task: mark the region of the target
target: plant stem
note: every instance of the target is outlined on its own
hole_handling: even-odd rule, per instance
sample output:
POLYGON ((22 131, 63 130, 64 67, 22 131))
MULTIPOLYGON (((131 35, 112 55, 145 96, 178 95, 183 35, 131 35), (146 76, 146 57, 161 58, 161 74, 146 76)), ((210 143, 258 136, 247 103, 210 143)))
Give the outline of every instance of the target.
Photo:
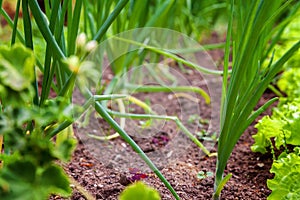
POLYGON ((199 94, 204 98, 206 103, 209 104, 210 102, 210 96, 202 89, 198 87, 188 86, 152 86, 144 85, 140 86, 140 85, 131 84, 127 83, 126 85, 125 83, 125 88, 128 89, 132 90, 132 92, 194 92, 199 94))
POLYGON ((197 70, 200 72, 206 73, 207 74, 222 75, 223 73, 223 71, 213 70, 208 69, 191 62, 179 57, 173 53, 168 50, 162 49, 160 49, 156 47, 151 46, 138 42, 132 40, 119 37, 115 36, 112 37, 112 38, 128 43, 138 46, 139 46, 154 52, 170 58, 187 66, 197 70))
POLYGON ((182 130, 184 134, 188 136, 206 155, 211 156, 216 155, 211 153, 210 153, 202 143, 186 128, 176 116, 167 116, 148 114, 138 114, 124 113, 120 113, 115 111, 107 110, 108 113, 115 116, 119 117, 123 117, 135 119, 156 119, 167 120, 171 120, 175 122, 178 127, 182 130))
POLYGON ((165 185, 170 191, 175 198, 176 200, 180 200, 180 199, 176 192, 171 185, 161 173, 158 169, 154 164, 142 150, 126 132, 118 125, 108 113, 105 109, 99 102, 95 102, 95 108, 98 113, 117 131, 120 135, 133 149, 144 161, 149 167, 159 178, 165 185))

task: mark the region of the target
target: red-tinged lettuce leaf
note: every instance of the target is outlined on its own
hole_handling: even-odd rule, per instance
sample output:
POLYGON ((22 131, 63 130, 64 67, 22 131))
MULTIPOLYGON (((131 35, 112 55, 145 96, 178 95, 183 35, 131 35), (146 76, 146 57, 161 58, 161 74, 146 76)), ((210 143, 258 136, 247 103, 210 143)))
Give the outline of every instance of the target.
POLYGON ((274 161, 270 172, 275 174, 274 179, 267 181, 268 188, 272 190, 272 192, 267 199, 270 200, 296 200, 300 199, 300 147, 296 147, 294 153, 287 154, 283 153, 279 156, 278 160, 274 161))

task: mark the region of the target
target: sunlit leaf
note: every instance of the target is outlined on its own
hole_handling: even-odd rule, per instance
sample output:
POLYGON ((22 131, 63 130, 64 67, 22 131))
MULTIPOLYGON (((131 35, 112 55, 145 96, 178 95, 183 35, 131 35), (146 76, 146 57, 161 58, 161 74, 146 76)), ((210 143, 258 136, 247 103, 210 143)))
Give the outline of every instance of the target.
POLYGON ((121 194, 119 198, 121 200, 159 200, 161 199, 159 194, 156 190, 149 187, 143 183, 141 182, 137 182, 132 185, 128 186, 121 194))
POLYGON ((300 159, 299 148, 296 148, 294 153, 287 154, 283 153, 279 156, 278 160, 274 161, 270 172, 275 174, 274 179, 268 180, 267 183, 268 187, 272 190, 272 192, 267 199, 270 200, 296 200, 300 199, 300 159))
POLYGON ((0 49, 0 78, 1 83, 8 87, 9 87, 15 91, 21 91, 25 89, 30 87, 30 85, 34 78, 34 70, 35 58, 32 51, 28 49, 21 45, 16 45, 11 48, 6 47, 2 46, 0 49))

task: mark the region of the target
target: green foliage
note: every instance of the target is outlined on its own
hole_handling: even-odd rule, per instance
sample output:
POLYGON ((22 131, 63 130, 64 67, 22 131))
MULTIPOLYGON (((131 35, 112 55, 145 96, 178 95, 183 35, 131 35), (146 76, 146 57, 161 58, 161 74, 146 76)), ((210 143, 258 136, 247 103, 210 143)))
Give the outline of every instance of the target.
POLYGON ((209 177, 213 177, 214 173, 210 171, 207 172, 203 171, 199 171, 197 174, 197 178, 201 180, 202 179, 208 178, 209 177))
MULTIPOLYGON (((46 51, 42 53, 41 59, 39 52, 35 52, 37 63, 43 74, 43 79, 41 88, 41 92, 38 92, 38 81, 36 77, 31 81, 33 96, 28 92, 23 93, 27 100, 20 102, 19 106, 13 107, 8 103, 4 105, 3 120, 7 120, 0 123, 5 127, 5 122, 11 122, 13 127, 4 134, 5 142, 5 151, 15 153, 25 150, 28 142, 24 137, 33 137, 32 140, 49 140, 58 135, 55 148, 48 148, 45 159, 50 163, 57 159, 66 160, 70 155, 71 150, 75 147, 69 130, 60 132, 71 126, 74 120, 67 114, 72 114, 73 109, 69 107, 76 80, 81 83, 90 80, 85 77, 80 77, 81 74, 87 75, 86 72, 93 73, 93 77, 98 75, 101 70, 95 73, 81 65, 87 53, 95 43, 87 43, 84 47, 84 51, 80 51, 75 41, 82 28, 87 35, 94 40, 99 41, 103 40, 105 36, 110 35, 107 32, 112 23, 116 22, 117 29, 122 27, 117 18, 121 14, 127 15, 126 6, 130 0, 104 1, 89 2, 88 0, 74 1, 45 1, 46 7, 46 13, 42 12, 38 4, 37 0, 24 0, 22 3, 22 8, 24 28, 22 32, 18 28, 18 14, 16 14, 13 22, 6 12, 1 7, 0 12, 14 31, 12 37, 11 44, 15 43, 17 37, 25 45, 33 49, 34 51, 39 50, 39 44, 34 42, 36 35, 32 33, 35 22, 39 32, 46 44, 46 51), (48 106, 53 103, 57 108, 53 111, 59 110, 52 119, 51 110, 48 106), (76 66, 71 66, 74 54, 79 57, 76 66), (58 97, 48 100, 52 89, 58 97), (96 13, 95 19, 92 19, 91 15, 90 8, 96 13), (14 113, 19 117, 15 118, 22 121, 15 121, 11 119, 14 113), (81 15, 84 9, 84 23, 82 24, 81 15), (36 111, 45 115, 33 115, 36 111), (10 140, 9 137, 16 137, 16 140, 10 140), (68 137, 60 135, 65 133, 68 137), (36 106, 32 106, 33 101, 36 106), (68 26, 64 26, 66 22, 68 26), (12 141, 10 145, 8 141, 12 141), (44 60, 43 64, 40 63, 44 60)), ((87 107, 95 103, 95 108, 109 123, 142 158, 157 175, 171 192, 176 199, 180 199, 170 184, 141 149, 113 119, 107 114, 107 110, 97 102, 93 102, 93 95, 86 103, 87 107)), ((165 11, 164 7, 158 9, 155 19, 159 18, 159 13, 165 11)), ((79 89, 85 88, 84 94, 88 96, 91 92, 84 87, 79 89)), ((163 4, 167 6, 170 2, 173 5, 174 0, 170 0, 163 4)), ((139 11, 139 5, 134 9, 143 14, 143 10, 139 11)), ((37 163, 40 157, 32 160, 37 163)), ((4 90, 2 86, 0 89, 2 95, 4 90)), ((6 98, 0 101, 6 103, 6 98)), ((31 70, 35 74, 35 67, 31 70)), ((132 22, 137 21, 133 17, 132 22)), ((143 2, 138 1, 140 6, 143 2)), ((132 4, 137 1, 131 1, 132 4)))
POLYGON ((47 199, 49 195, 54 193, 63 196, 67 196, 71 194, 71 190, 68 179, 61 167, 54 165, 39 167, 33 164, 31 160, 22 160, 18 158, 18 160, 10 163, 6 163, 5 167, 0 171, 0 185, 1 187, 0 191, 1 199, 8 200, 15 199, 30 200, 34 200, 47 199))
MULTIPOLYGON (((18 48, 14 50, 1 49, 0 76, 0 84, 1 103, 3 107, 0 117, 0 132, 4 137, 6 154, 1 157, 4 163, 0 173, 0 190, 3 198, 18 199, 20 194, 27 193, 22 199, 30 199, 45 198, 52 192, 64 195, 69 195, 70 191, 66 177, 58 166, 54 164, 55 159, 68 160, 74 147, 74 141, 67 129, 73 122, 69 105, 81 59, 85 56, 84 52, 76 51, 76 39, 79 32, 84 31, 89 37, 99 42, 112 33, 118 33, 128 29, 147 26, 177 28, 185 33, 198 35, 201 31, 197 23, 189 26, 196 16, 204 21, 205 26, 216 20, 220 9, 225 9, 224 1, 212 1, 208 3, 197 1, 177 1, 173 0, 137 1, 130 0, 96 1, 81 0, 77 1, 50 1, 46 1, 46 16, 41 10, 36 0, 23 0, 22 5, 24 32, 19 32, 18 27, 18 13, 13 22, 1 7, 1 13, 13 28, 15 33, 12 37, 12 45, 16 38, 27 46, 36 50, 39 45, 33 43, 34 36, 32 32, 31 15, 34 19, 46 45, 46 51, 43 59, 37 51, 37 64, 43 71, 43 78, 42 89, 40 98, 37 87, 38 80, 35 76, 34 59, 32 54, 18 48), (64 63, 68 57, 72 58, 74 53, 78 56, 75 68, 68 68, 64 63), (56 135, 65 128, 66 135, 58 135, 56 145, 48 139, 56 135), (59 97, 49 100, 49 93, 52 88, 59 97), (200 15, 209 16, 208 24, 200 15), (57 174, 57 178, 50 179, 52 173, 57 174), (84 18, 84 24, 80 23, 81 14, 84 18), (14 59, 15 54, 20 55, 21 59, 14 59), (25 174, 21 174, 20 167, 24 168, 25 174), (42 186, 34 191, 36 185, 42 186), (68 26, 64 26, 65 18, 68 26), (180 22, 181 17, 186 20, 180 22), (44 61, 43 66, 40 61, 44 61)), ((233 71, 230 83, 227 91, 228 68, 232 19, 229 24, 225 65, 224 70, 223 99, 221 121, 221 134, 219 143, 216 179, 216 199, 220 194, 221 190, 232 175, 228 174, 223 180, 223 173, 226 163, 235 144, 242 133, 246 128, 273 100, 269 102, 253 114, 253 108, 264 90, 281 67, 299 46, 299 42, 295 44, 274 63, 263 69, 259 66, 264 60, 262 54, 265 46, 270 43, 273 35, 271 31, 276 25, 276 20, 285 9, 290 1, 262 1, 232 2, 232 18, 235 11, 238 20, 236 26, 237 30, 234 34, 233 48, 233 71)), ((165 184, 177 200, 179 197, 169 183, 142 150, 112 118, 107 108, 98 102, 93 102, 96 110, 141 157, 165 184)), ((114 64, 121 69, 115 69, 116 73, 125 71, 130 63, 130 58, 122 58, 114 64)), ((152 48, 156 54, 153 59, 160 58, 156 55, 169 55, 173 59, 185 64, 191 63, 170 53, 152 48)), ((183 129, 193 141, 197 140, 187 129, 183 129)), ((177 118, 173 118, 177 125, 184 127, 177 118)), ((138 58, 146 58, 141 53, 138 58)), ((160 37, 167 38, 168 34, 160 37)), ((200 147, 206 148, 199 142, 200 147)), ((81 82, 88 81, 81 78, 81 82)), ((111 92, 106 90, 106 95, 111 92)))
POLYGON ((22 199, 26 200, 35 199, 46 199, 51 193, 59 194, 63 196, 67 196, 71 194, 71 190, 68 178, 61 167, 53 162, 57 160, 69 161, 76 144, 76 140, 72 138, 68 137, 56 144, 44 136, 46 132, 65 120, 72 120, 72 113, 68 104, 68 99, 59 97, 46 101, 43 107, 39 107, 31 102, 32 97, 32 93, 31 89, 34 78, 34 67, 35 61, 32 51, 20 45, 16 45, 11 48, 0 47, 1 59, 0 63, 1 85, 2 89, 1 94, 1 99, 3 107, 0 113, 0 133, 4 138, 4 149, 7 154, 1 154, 0 158, 3 164, 0 170, 0 193, 1 199, 22 199), (26 128, 34 125, 34 129, 30 129, 26 128))
MULTIPOLYGON (((255 143, 251 146, 252 151, 266 153, 269 147, 272 149, 272 153, 274 154, 273 145, 270 139, 274 139, 276 150, 283 146, 285 150, 278 158, 277 160, 274 160, 270 172, 275 174, 274 179, 267 181, 267 185, 272 192, 268 199, 272 200, 283 199, 299 199, 300 185, 299 179, 300 177, 300 160, 299 154, 300 138, 299 134, 300 124, 300 98, 293 98, 294 93, 291 93, 291 97, 281 98, 277 107, 273 109, 272 116, 265 116, 255 126, 258 130, 257 134, 253 136, 255 143), (294 151, 288 154, 287 144, 295 146, 294 151)), ((298 80, 295 82, 290 82, 291 85, 297 85, 298 80)), ((275 155, 272 156, 276 159, 275 155)))
MULTIPOLYGON (((218 142, 218 157, 216 169, 215 190, 214 199, 220 199, 220 194, 218 191, 223 181, 223 174, 228 160, 232 151, 238 140, 248 126, 269 106, 277 99, 272 99, 256 111, 253 110, 265 90, 273 79, 281 70, 284 64, 300 47, 300 40, 296 41, 293 46, 274 62, 269 62, 265 68, 261 66, 265 58, 265 51, 269 50, 273 51, 273 47, 268 44, 276 41, 273 36, 277 34, 280 36, 283 32, 278 32, 278 28, 283 26, 281 21, 277 21, 279 17, 283 15, 292 1, 263 1, 259 0, 251 1, 231 0, 231 17, 229 22, 225 53, 224 73, 222 94, 221 121, 221 130, 218 142), (232 71, 229 84, 227 86, 229 59, 229 52, 231 51, 230 42, 230 37, 232 37, 233 48, 232 71), (234 30, 232 26, 233 22, 235 23, 234 30)), ((291 13, 288 20, 297 15, 291 13)))
MULTIPOLYGON (((297 51, 293 57, 291 57, 285 65, 286 70, 284 72, 280 78, 277 83, 278 88, 283 92, 290 98, 294 98, 299 97, 300 93, 300 82, 298 81, 300 77, 300 68, 299 70, 300 62, 300 51, 297 51)), ((276 51, 275 52, 274 57, 275 59, 282 56, 284 52, 284 49, 291 47, 296 41, 300 39, 299 37, 300 27, 300 22, 299 17, 296 17, 287 25, 287 26, 284 30, 282 35, 279 41, 275 46, 276 51)), ((297 15, 299 16, 300 12, 298 10, 297 15)))
POLYGON ((272 193, 268 196, 267 200, 296 200, 300 199, 300 148, 296 146, 293 153, 282 153, 277 160, 274 161, 272 167, 270 171, 272 173, 276 173, 274 179, 267 181, 268 188, 272 189, 272 193))
POLYGON ((151 188, 143 183, 144 182, 137 182, 129 186, 120 194, 119 199, 122 200, 159 200, 161 199, 159 194, 155 189, 151 188))
POLYGON ((2 100, 5 105, 6 101, 14 105, 19 103, 21 98, 23 101, 30 100, 30 96, 23 94, 25 93, 32 92, 31 84, 34 79, 34 68, 35 60, 34 55, 31 50, 27 49, 21 45, 14 45, 11 49, 7 47, 3 46, 0 47, 0 95, 2 100), (16 59, 16 55, 19 57, 16 59))
MULTIPOLYGON (((291 15, 293 16, 285 18, 285 20, 290 23, 286 24, 285 23, 286 27, 281 27, 283 28, 282 32, 277 39, 279 40, 274 45, 274 47, 275 51, 273 57, 274 55, 274 60, 276 60, 284 55, 286 49, 287 49, 293 46, 293 44, 299 40, 300 24, 299 16, 300 14, 300 10, 297 11, 297 7, 299 7, 299 3, 294 6, 294 11, 297 12, 291 15)), ((300 51, 297 51, 286 63, 284 66, 286 69, 291 68, 299 67, 300 63, 300 51)), ((269 59, 272 55, 272 52, 268 51, 269 55, 268 54, 269 59)), ((269 60, 268 58, 265 63, 265 65, 268 65, 269 60)))
POLYGON ((59 194, 65 196, 71 194, 68 178, 59 165, 54 164, 54 161, 59 159, 65 161, 69 160, 76 144, 76 139, 68 138, 59 144, 55 144, 51 141, 43 137, 43 130, 47 127, 46 125, 54 123, 57 119, 58 113, 50 113, 54 107, 49 107, 37 114, 34 109, 14 108, 6 107, 0 116, 0 130, 5 138, 4 147, 5 145, 5 150, 13 153, 10 155, 1 155, 1 159, 4 164, 0 172, 0 194, 3 199, 44 199, 53 193, 59 194), (33 120, 42 126, 36 127, 31 134, 24 130, 24 126, 25 122, 29 123, 33 120))
MULTIPOLYGON (((112 24, 106 33, 107 35, 120 33, 121 32, 135 28, 146 27, 160 27, 169 28, 183 33, 189 35, 191 35, 198 39, 204 31, 210 31, 217 22, 218 20, 223 19, 226 12, 226 0, 220 0, 202 1, 194 0, 183 0, 179 1, 169 0, 164 1, 158 0, 150 0, 138 1, 130 0, 129 2, 112 24)), ((96 30, 100 28, 108 16, 110 11, 114 8, 119 1, 118 0, 104 1, 97 1, 95 6, 95 1, 89 0, 90 3, 86 5, 84 16, 86 22, 83 26, 86 33, 90 34, 94 37, 96 30), (100 8, 105 8, 102 13, 98 13, 100 8)))
MULTIPOLYGON (((300 199, 300 184, 299 180, 300 176, 300 160, 299 153, 300 137, 299 133, 300 125, 300 100, 299 98, 300 92, 299 88, 300 84, 299 78, 300 72, 298 67, 300 66, 299 51, 285 64, 286 71, 284 71, 277 83, 278 88, 288 96, 286 97, 281 97, 278 106, 274 108, 273 107, 272 116, 264 116, 255 126, 259 130, 253 137, 255 141, 251 148, 253 152, 257 152, 266 153, 270 147, 274 160, 270 172, 275 174, 275 178, 267 181, 268 188, 272 190, 272 192, 267 199, 271 200, 284 199, 300 199), (274 140, 274 143, 277 150, 284 148, 285 151, 276 159, 272 139, 274 140), (296 146, 292 152, 287 149, 287 145, 291 145, 296 146)), ((299 29, 299 21, 296 17, 287 27, 284 31, 280 40, 281 43, 277 44, 278 51, 275 52, 274 58, 282 56, 284 49, 293 45, 291 44, 299 39, 298 35, 299 29)))
POLYGON ((300 137, 299 133, 300 123, 300 99, 295 99, 291 102, 287 101, 288 100, 282 97, 278 106, 273 109, 273 113, 271 117, 269 116, 264 116, 255 126, 258 130, 257 134, 253 135, 255 142, 251 148, 255 152, 259 152, 264 153, 268 152, 266 148, 272 146, 271 139, 273 137, 275 142, 275 146, 278 150, 282 146, 286 146, 286 144, 296 145, 300 145, 300 137))
POLYGON ((290 98, 295 98, 300 96, 300 68, 297 67, 300 67, 300 59, 298 62, 294 62, 298 64, 290 68, 285 71, 284 72, 280 78, 277 83, 277 85, 282 92, 286 93, 286 95, 290 98))

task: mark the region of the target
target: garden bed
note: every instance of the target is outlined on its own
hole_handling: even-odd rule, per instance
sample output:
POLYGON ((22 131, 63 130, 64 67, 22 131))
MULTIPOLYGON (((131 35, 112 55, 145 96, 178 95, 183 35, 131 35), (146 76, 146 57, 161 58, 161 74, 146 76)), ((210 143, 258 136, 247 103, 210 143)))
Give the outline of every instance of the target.
MULTIPOLYGON (((253 142, 252 135, 256 133, 254 125, 262 116, 271 113, 271 107, 268 110, 251 125, 241 137, 232 154, 226 169, 225 174, 232 173, 232 177, 226 185, 222 193, 222 199, 265 199, 271 192, 266 185, 266 181, 272 177, 269 171, 272 164, 272 154, 263 155, 258 153, 254 153, 249 149, 253 142)), ((65 166, 65 171, 79 183, 97 199, 117 199, 119 195, 123 190, 131 181, 132 174, 118 169, 114 169, 108 164, 107 157, 102 161, 99 153, 95 152, 95 147, 101 152, 101 146, 96 146, 90 147, 91 143, 86 143, 86 137, 82 137, 82 130, 77 135, 79 139, 79 143, 70 163, 65 166)), ((201 150, 194 144, 191 141, 188 147, 176 160, 161 165, 157 164, 159 168, 167 179, 178 193, 181 198, 185 200, 194 199, 210 199, 213 192, 213 187, 214 177, 207 177, 201 180, 197 178, 198 171, 209 172, 214 172, 215 169, 216 157, 211 157, 205 156, 201 150)), ((152 105, 163 105, 169 115, 175 114, 182 104, 178 105, 176 98, 170 101, 168 98, 169 93, 155 93, 150 95, 146 93, 140 93, 134 96, 142 98, 150 98, 152 105)), ((146 172, 141 173, 146 176, 140 179, 158 190, 164 200, 173 199, 172 195, 154 173, 146 172)), ((85 133, 92 133, 100 126, 102 130, 110 130, 111 134, 113 132, 103 119, 95 119, 90 121, 89 128, 84 130, 85 133)), ((155 151, 156 146, 152 144, 152 140, 136 137, 134 139, 141 147, 145 152, 155 151)), ((168 122, 163 125, 161 134, 165 134, 169 139, 174 131, 175 133, 177 128, 174 124, 168 122)), ((194 86, 198 86, 200 78, 194 70, 189 73, 184 73, 185 78, 191 82, 194 86)), ((202 118, 209 118, 211 114, 210 107, 203 102, 205 101, 200 101, 199 104, 202 118)), ((259 102, 258 107, 276 95, 272 93, 268 89, 259 102)), ((84 199, 83 195, 74 188, 74 191, 71 199, 84 199)), ((124 141, 120 137, 112 140, 113 143, 124 144, 124 141)), ((216 153, 216 143, 211 151, 216 153)), ((129 134, 130 134, 130 128, 126 127, 129 134)), ((53 199, 60 199, 58 196, 53 199)))
POLYGON ((15 1, 1 3, 1 19, 0 76, 0 153, 0 195, 2 200, 21 199, 27 200, 42 199, 119 199, 126 200, 140 198, 139 188, 142 194, 149 195, 142 183, 126 187, 139 180, 154 188, 150 194, 159 198, 156 189, 163 199, 226 199, 270 199, 289 198, 299 199, 299 170, 300 140, 297 135, 300 121, 298 71, 292 71, 290 67, 297 67, 299 62, 291 59, 300 47, 298 23, 291 22, 299 15, 300 1, 213 1, 209 4, 199 1, 160 1, 148 2, 123 0, 109 1, 15 1), (208 44, 202 49, 199 42, 208 44), (206 54, 208 50, 215 64, 206 54), (279 106, 271 111, 274 104, 279 106))

